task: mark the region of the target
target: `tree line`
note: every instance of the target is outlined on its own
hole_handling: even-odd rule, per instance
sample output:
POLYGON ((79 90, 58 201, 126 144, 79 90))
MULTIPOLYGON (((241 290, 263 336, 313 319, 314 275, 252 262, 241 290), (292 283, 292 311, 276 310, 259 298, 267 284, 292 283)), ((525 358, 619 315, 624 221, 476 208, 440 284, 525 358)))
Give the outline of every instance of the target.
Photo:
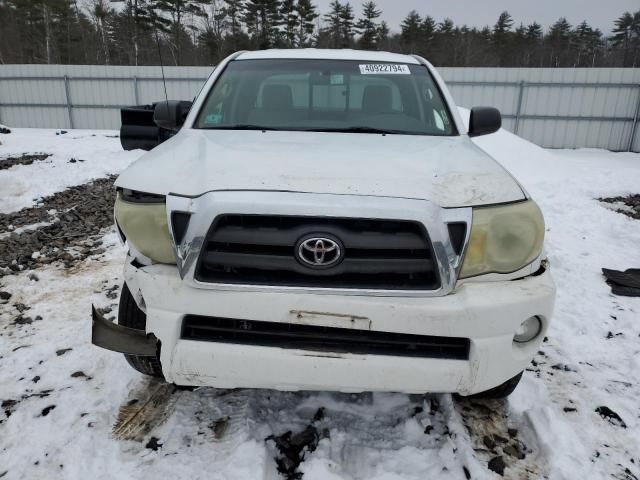
POLYGON ((111 2, 105 0, 39 0, 0 0, 0 63, 155 65, 162 59, 166 65, 214 65, 231 52, 248 49, 317 47, 322 48, 354 48, 420 54, 439 66, 564 67, 640 67, 640 12, 625 12, 612 22, 612 33, 608 35, 584 22, 574 26, 562 17, 545 30, 539 23, 517 23, 508 12, 502 12, 494 25, 481 28, 457 25, 449 18, 440 21, 414 10, 408 13, 395 33, 383 19, 383 13, 373 1, 366 1, 356 9, 349 1, 334 0, 326 12, 320 12, 311 0, 130 0, 111 2))

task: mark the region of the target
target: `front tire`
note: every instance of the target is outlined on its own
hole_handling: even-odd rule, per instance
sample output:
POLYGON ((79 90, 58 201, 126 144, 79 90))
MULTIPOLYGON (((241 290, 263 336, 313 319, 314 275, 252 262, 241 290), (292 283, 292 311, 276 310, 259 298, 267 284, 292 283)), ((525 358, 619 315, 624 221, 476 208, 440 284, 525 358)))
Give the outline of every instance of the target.
MULTIPOLYGON (((118 324, 126 327, 144 331, 146 330, 146 315, 137 305, 126 283, 124 283, 121 291, 118 314, 118 324)), ((144 356, 124 354, 124 356, 129 365, 142 374, 164 379, 161 366, 160 360, 157 354, 154 356, 144 356)))
POLYGON ((477 399, 503 399, 509 396, 515 390, 521 379, 523 372, 520 372, 515 376, 503 383, 491 389, 468 396, 462 398, 477 399))

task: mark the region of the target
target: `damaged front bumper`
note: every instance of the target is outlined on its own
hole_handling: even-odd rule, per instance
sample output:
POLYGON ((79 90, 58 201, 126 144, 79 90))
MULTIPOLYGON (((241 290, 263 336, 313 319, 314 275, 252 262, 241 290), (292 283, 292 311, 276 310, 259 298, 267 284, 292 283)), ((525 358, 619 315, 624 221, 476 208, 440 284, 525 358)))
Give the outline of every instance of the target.
POLYGON ((348 392, 389 391, 412 393, 437 392, 456 392, 467 395, 493 388, 525 369, 539 348, 551 318, 555 294, 555 286, 548 270, 517 280, 486 282, 468 282, 458 287, 452 294, 440 297, 397 297, 319 294, 279 291, 212 290, 192 287, 180 279, 174 265, 135 266, 130 259, 125 268, 125 280, 137 300, 142 300, 147 318, 146 332, 152 332, 163 345, 159 355, 166 380, 180 385, 209 386, 220 388, 270 388, 280 390, 327 390, 348 392), (241 320, 247 324, 263 322, 322 328, 336 328, 415 335, 469 339, 468 359, 384 355, 325 351, 316 349, 243 343, 237 341, 197 341, 183 328, 189 316, 241 320), (537 315, 543 326, 534 340, 521 344, 512 340, 523 320, 537 315))
POLYGON ((122 326, 114 323, 108 320, 92 305, 92 344, 113 351, 128 354, 142 356, 155 356, 158 351, 157 345, 158 339, 152 334, 148 334, 143 331, 122 326))

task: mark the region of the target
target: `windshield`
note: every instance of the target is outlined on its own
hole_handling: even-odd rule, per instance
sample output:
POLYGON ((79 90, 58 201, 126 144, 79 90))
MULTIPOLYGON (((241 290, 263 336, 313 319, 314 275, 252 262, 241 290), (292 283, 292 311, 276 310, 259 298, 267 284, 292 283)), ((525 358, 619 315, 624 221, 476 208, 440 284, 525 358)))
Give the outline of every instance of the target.
POLYGON ((427 135, 455 135, 449 111, 427 68, 423 65, 353 61, 271 59, 267 60, 237 60, 229 63, 208 94, 193 128, 212 129, 298 130, 427 135))

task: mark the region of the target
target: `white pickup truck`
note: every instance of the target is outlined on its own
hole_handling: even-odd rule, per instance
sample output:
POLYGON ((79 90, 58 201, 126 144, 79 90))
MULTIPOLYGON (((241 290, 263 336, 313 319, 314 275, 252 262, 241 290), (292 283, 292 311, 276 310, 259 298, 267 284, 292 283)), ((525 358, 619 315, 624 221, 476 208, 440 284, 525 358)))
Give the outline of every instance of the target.
POLYGON ((470 137, 493 133, 501 127, 501 115, 495 108, 472 108, 467 131, 446 85, 432 65, 421 57, 378 52, 309 49, 242 52, 230 56, 217 66, 193 103, 173 101, 123 110, 122 142, 125 148, 151 148, 116 180, 115 220, 128 250, 117 325, 93 310, 93 344, 123 353, 135 369, 180 385, 341 391, 454 392, 464 396, 504 397, 511 394, 542 341, 551 318, 556 290, 543 255, 544 221, 539 207, 501 165, 470 141, 470 137))

